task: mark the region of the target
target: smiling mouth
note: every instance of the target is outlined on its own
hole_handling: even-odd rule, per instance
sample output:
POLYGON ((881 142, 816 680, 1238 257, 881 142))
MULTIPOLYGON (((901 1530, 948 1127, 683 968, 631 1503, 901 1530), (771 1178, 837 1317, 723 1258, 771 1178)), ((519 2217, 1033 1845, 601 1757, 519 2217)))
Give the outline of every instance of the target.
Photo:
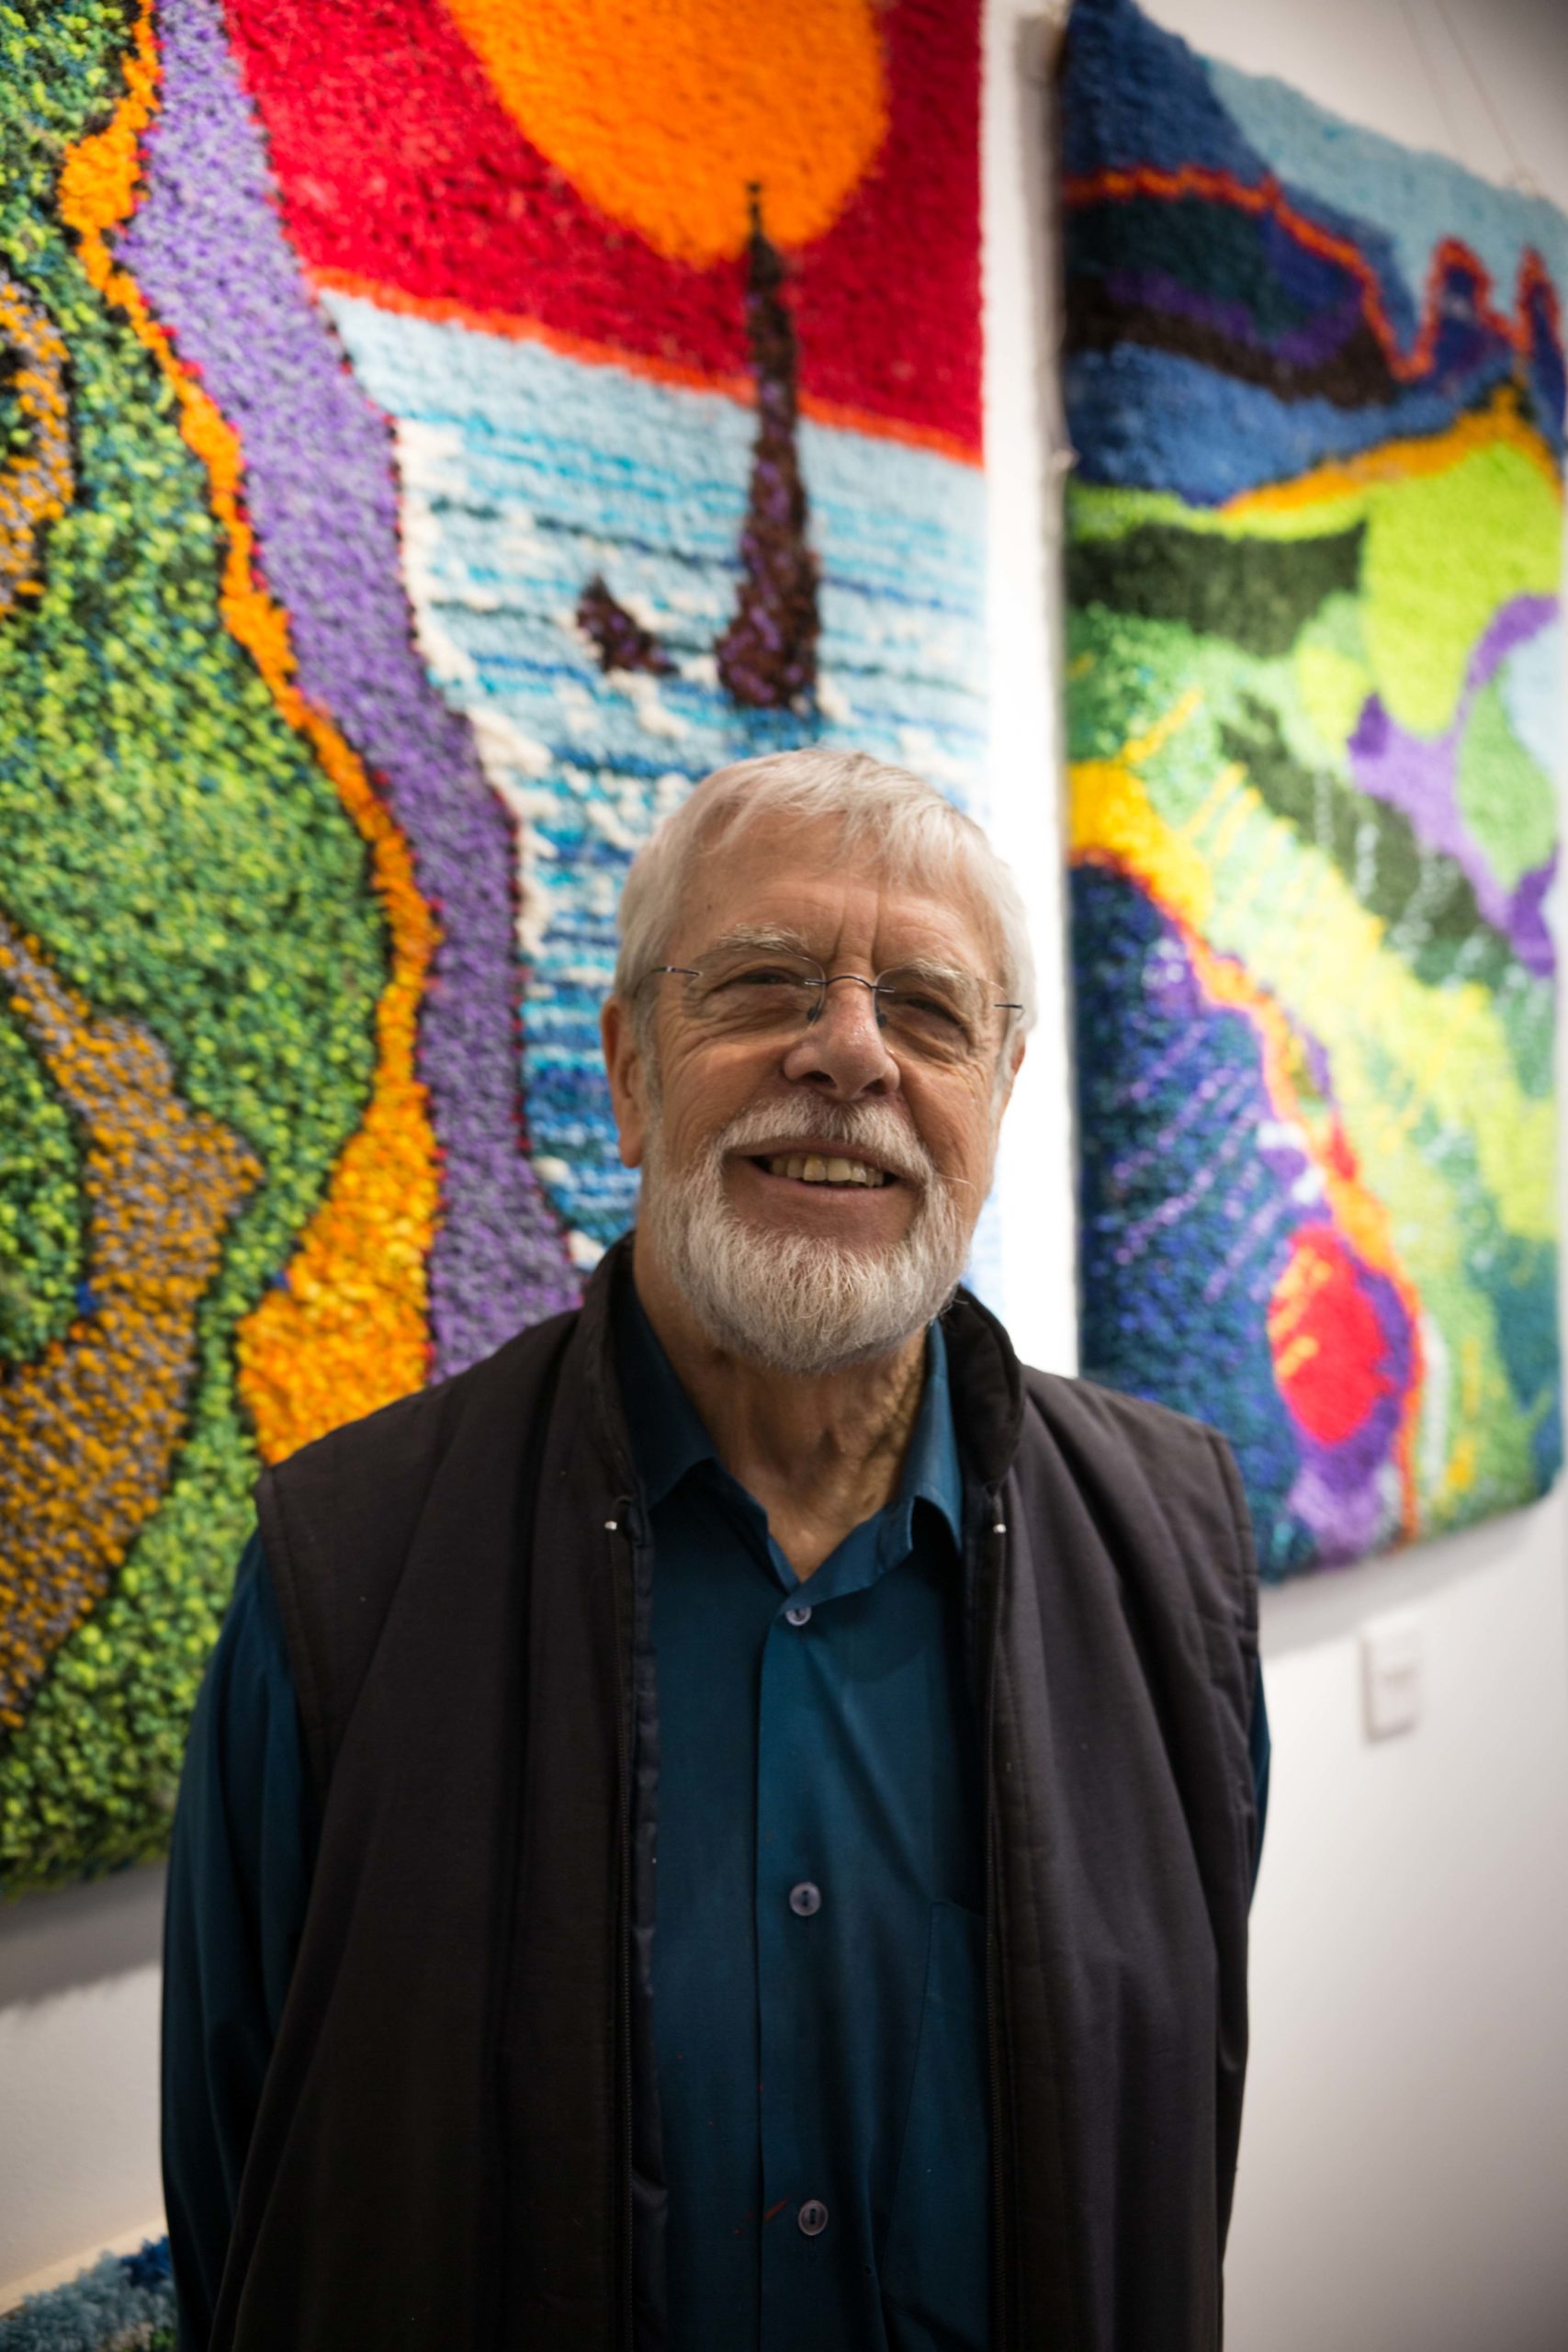
POLYGON ((889 1172, 866 1162, 846 1159, 840 1156, 808 1153, 771 1155, 753 1159, 752 1164, 768 1174, 811 1184, 839 1186, 849 1189, 878 1189, 899 1181, 889 1172))

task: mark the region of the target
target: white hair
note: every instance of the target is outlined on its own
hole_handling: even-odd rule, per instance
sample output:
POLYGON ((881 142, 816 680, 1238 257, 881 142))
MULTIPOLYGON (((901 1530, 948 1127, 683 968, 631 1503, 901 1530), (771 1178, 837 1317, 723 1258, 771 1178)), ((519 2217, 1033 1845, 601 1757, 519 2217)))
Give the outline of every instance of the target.
POLYGON ((1032 1027, 1038 1005, 1026 911, 1016 882, 980 827, 926 780, 862 752, 805 749, 764 755, 721 768, 702 780, 682 806, 663 820, 632 863, 619 906, 620 944, 613 985, 646 1044, 649 1017, 638 1018, 639 985, 667 956, 697 861, 733 842, 762 820, 839 820, 840 852, 847 864, 865 856, 895 882, 951 892, 955 873, 966 883, 979 911, 992 925, 1001 995, 1024 1008, 1010 1017, 1009 1035, 1020 1038, 1032 1027))

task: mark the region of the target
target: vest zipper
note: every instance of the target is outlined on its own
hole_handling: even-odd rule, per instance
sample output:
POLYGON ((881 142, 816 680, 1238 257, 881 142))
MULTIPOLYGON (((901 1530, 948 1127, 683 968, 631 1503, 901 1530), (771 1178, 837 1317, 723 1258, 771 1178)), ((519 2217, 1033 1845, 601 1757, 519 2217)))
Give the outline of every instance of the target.
POLYGON ((1010 2352, 1012 2336, 1012 2230, 1009 2197, 1010 2184, 1004 2151, 1010 2118, 1003 2078, 1003 2020, 998 2014, 1003 1972, 998 1905, 1000 1882, 997 1812, 995 1750, 996 1700, 1002 1576, 1005 1566, 1007 1525, 1001 1516, 999 1490, 987 1495, 987 1534, 993 1565, 987 1592, 984 1731, 986 1782, 986 1855, 988 1925, 986 1999, 993 2210, 993 2242, 996 2262, 990 2340, 993 2352, 1010 2352))
POLYGON ((635 1705, 635 1537, 632 1497, 622 1497, 615 1503, 615 1517, 606 1521, 617 1618, 621 1619, 622 1702, 617 1711, 618 1807, 618 1936, 616 2015, 614 2024, 615 2094, 611 2143, 615 2149, 618 2177, 613 2185, 612 2206, 619 2205, 618 2241, 614 2272, 616 2292, 612 2335, 625 2352, 633 2352, 635 2331, 633 2277, 634 2206, 632 2151, 631 1963, 632 1838, 632 1717, 635 1705), (616 1538, 624 1546, 629 1589, 623 1596, 616 1538))

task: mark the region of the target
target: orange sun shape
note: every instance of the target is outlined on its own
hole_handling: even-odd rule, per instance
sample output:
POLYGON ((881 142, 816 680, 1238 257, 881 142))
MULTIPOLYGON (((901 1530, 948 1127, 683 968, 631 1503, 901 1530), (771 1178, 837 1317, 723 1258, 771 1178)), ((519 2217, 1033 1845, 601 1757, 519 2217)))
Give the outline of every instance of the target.
POLYGON ((872 164, 886 132, 887 114, 879 38, 870 0, 445 0, 448 12, 522 132, 600 211, 633 229, 663 256, 703 268, 740 253, 749 231, 748 189, 758 187, 767 233, 783 246, 803 246, 827 231, 872 164))

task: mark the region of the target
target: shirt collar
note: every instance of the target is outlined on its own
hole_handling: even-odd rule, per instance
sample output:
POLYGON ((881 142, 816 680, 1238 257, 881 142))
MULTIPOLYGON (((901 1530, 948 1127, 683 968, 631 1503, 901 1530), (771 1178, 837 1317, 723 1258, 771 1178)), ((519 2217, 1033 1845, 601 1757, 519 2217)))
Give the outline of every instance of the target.
MULTIPOLYGON (((631 1283, 626 1283, 617 1319, 617 1337, 624 1406, 637 1466, 649 1509, 657 1509, 693 1467, 719 1458, 705 1425, 680 1381, 631 1283)), ((927 1330, 925 1379, 920 1405, 897 1491, 888 1509, 907 1549, 915 1504, 924 1499, 944 1518, 956 1544, 961 1544, 963 1484, 950 1392, 946 1342, 938 1321, 927 1330)))
POLYGON ((655 1510, 689 1471, 702 1462, 718 1458, 698 1412, 683 1388, 637 1296, 634 1283, 626 1282, 619 1305, 616 1329, 624 1408, 637 1466, 648 1506, 655 1510))

